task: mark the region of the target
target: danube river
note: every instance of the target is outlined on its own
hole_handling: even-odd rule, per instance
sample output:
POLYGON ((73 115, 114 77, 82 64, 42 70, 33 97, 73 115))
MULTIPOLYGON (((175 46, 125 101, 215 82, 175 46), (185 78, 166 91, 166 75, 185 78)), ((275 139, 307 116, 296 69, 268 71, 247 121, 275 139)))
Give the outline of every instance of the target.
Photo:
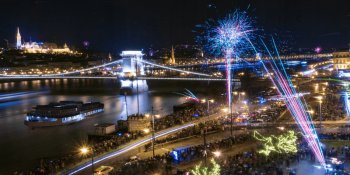
MULTIPOLYGON (((115 123, 119 120, 126 120, 126 112, 124 96, 119 96, 119 89, 120 83, 116 80, 74 80, 58 79, 56 80, 38 80, 7 82, 0 82, 0 86, 1 94, 7 94, 17 92, 21 92, 32 91, 45 93, 29 96, 25 96, 9 101, 4 101, 0 102, 0 165, 0 174, 8 174, 18 170, 32 168, 40 163, 40 158, 47 157, 55 157, 76 150, 78 145, 87 139, 87 133, 92 133, 95 124, 104 122, 115 123), (47 128, 31 129, 24 125, 25 114, 38 104, 46 104, 50 102, 55 102, 61 100, 71 100, 87 102, 90 101, 99 101, 105 104, 105 112, 92 117, 75 124, 64 126, 47 128)), ((149 82, 150 90, 139 95, 140 103, 140 112, 144 113, 149 112, 153 105, 155 113, 162 115, 171 113, 173 105, 183 103, 186 99, 172 92, 183 92, 183 88, 187 88, 200 91, 206 91, 206 87, 211 87, 207 82, 172 82, 162 81, 160 82, 149 82)), ((127 96, 128 114, 137 113, 137 95, 127 96)))

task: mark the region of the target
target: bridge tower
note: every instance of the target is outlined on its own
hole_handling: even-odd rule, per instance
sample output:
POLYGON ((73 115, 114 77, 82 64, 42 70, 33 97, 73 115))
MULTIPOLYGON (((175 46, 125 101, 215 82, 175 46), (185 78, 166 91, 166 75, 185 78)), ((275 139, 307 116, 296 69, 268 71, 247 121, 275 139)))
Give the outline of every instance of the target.
POLYGON ((16 40, 16 49, 20 49, 22 44, 21 39, 21 35, 19 29, 19 27, 17 27, 16 40))
POLYGON ((122 64, 124 77, 135 77, 136 75, 141 76, 139 75, 144 75, 144 67, 142 62, 141 62, 143 59, 143 55, 142 51, 122 51, 122 53, 121 54, 123 63, 122 64))
POLYGON ((143 59, 143 55, 142 51, 122 51, 121 55, 122 57, 122 69, 121 90, 121 94, 130 94, 148 91, 148 88, 146 80, 138 80, 138 78, 137 77, 145 75, 143 62, 141 62, 143 59))
POLYGON ((175 57, 175 53, 174 48, 172 45, 171 52, 170 64, 174 64, 172 65, 176 64, 175 57))

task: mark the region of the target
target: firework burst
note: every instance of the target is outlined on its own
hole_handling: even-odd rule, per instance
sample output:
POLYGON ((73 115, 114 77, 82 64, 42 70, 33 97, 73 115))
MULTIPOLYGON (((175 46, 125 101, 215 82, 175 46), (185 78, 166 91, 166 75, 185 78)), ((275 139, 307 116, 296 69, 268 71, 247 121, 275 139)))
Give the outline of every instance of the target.
POLYGON ((208 40, 208 49, 215 53, 219 55, 223 53, 225 57, 238 57, 242 52, 246 48, 247 42, 245 38, 249 36, 253 30, 250 19, 246 15, 246 14, 242 12, 237 11, 232 14, 230 14, 224 19, 218 21, 218 25, 211 30, 208 30, 207 38, 208 40))
POLYGON ((249 41, 245 38, 249 37, 254 30, 252 26, 252 20, 243 12, 237 10, 233 13, 228 15, 223 19, 219 20, 213 24, 210 23, 210 21, 203 26, 205 30, 204 35, 201 39, 202 43, 208 51, 218 56, 224 56, 226 61, 225 60, 226 70, 226 78, 227 102, 229 109, 232 109, 231 105, 232 99, 232 93, 231 95, 232 88, 231 84, 232 74, 231 66, 232 62, 235 58, 239 58, 240 54, 244 52, 248 47, 249 41))
POLYGON ((199 102, 199 99, 189 90, 187 89, 186 88, 184 93, 176 93, 175 91, 175 94, 181 95, 185 97, 186 97, 186 99, 192 100, 196 102, 199 102))

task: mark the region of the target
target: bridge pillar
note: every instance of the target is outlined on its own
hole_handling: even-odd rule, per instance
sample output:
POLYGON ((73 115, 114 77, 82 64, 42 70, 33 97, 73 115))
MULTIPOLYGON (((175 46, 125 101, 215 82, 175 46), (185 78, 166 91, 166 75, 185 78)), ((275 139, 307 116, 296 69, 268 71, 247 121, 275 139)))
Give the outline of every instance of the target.
POLYGON ((141 61, 143 60, 143 56, 142 51, 122 51, 122 67, 123 71, 121 79, 121 86, 120 93, 123 94, 133 94, 148 91, 148 86, 146 80, 138 80, 137 77, 141 75, 145 75, 144 70, 144 66, 142 62, 141 61))

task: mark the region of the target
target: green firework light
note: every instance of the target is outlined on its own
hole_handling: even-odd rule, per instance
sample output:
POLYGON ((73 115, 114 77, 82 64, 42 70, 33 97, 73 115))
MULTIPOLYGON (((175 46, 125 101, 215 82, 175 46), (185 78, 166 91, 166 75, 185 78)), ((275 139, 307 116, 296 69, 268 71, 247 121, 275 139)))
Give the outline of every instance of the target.
POLYGON ((258 151, 258 152, 267 156, 272 152, 283 153, 296 153, 297 151, 297 147, 296 140, 297 142, 297 137, 294 132, 295 131, 288 131, 287 133, 277 136, 273 135, 265 137, 258 132, 254 130, 253 137, 256 139, 260 141, 264 144, 263 149, 258 151))
POLYGON ((350 86, 350 81, 340 80, 342 79, 327 78, 319 78, 316 80, 325 81, 331 81, 339 83, 342 83, 345 88, 348 89, 349 84, 350 86))
POLYGON ((196 175, 220 175, 221 168, 219 164, 213 159, 211 159, 212 168, 210 169, 207 167, 202 167, 202 164, 196 165, 194 169, 192 171, 191 169, 191 174, 196 175))

